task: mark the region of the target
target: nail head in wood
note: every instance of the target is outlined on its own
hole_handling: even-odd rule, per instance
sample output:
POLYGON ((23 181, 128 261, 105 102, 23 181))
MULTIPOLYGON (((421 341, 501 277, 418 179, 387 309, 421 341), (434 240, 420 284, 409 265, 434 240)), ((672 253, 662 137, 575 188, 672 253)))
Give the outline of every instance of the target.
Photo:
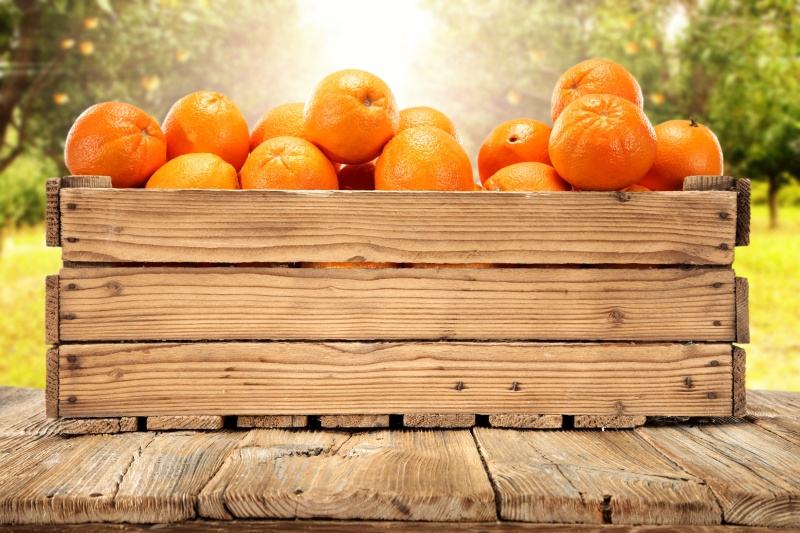
POLYGON ((68 398, 68 402, 71 403, 75 403, 77 402, 77 398, 75 396, 71 396, 68 398))
POLYGON ((713 285, 714 288, 719 288, 723 285, 719 282, 715 282, 713 285))
POLYGON ((77 360, 76 356, 73 356, 71 355, 67 357, 67 361, 71 363, 77 362, 75 361, 77 360))
POLYGON ((511 391, 518 391, 519 389, 519 383, 515 381, 516 382, 513 382, 511 387, 511 391))
POLYGON ((713 322, 713 325, 718 327, 721 326, 721 321, 718 320, 713 322))
POLYGON ((717 394, 714 392, 709 392, 707 395, 708 398, 711 399, 715 399, 717 398, 717 394))
POLYGON ((719 214, 720 218, 724 220, 724 219, 728 219, 729 215, 727 212, 720 212, 719 214))
POLYGON ((464 388, 463 386, 463 382, 457 382, 455 389, 458 391, 460 391, 464 388))

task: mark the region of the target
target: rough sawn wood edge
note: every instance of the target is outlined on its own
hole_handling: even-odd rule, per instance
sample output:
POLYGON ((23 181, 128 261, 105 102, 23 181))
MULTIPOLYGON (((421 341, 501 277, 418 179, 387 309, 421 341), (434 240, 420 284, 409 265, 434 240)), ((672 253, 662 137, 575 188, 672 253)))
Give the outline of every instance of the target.
POLYGON ((403 424, 405 427, 420 428, 467 428, 475 426, 476 414, 463 413, 447 414, 438 414, 433 413, 429 414, 403 414, 403 424))
POLYGON ((738 179, 728 176, 690 176, 684 179, 683 186, 683 191, 708 191, 712 190, 733 191, 737 192, 737 211, 736 246, 748 246, 750 241, 751 201, 751 184, 749 179, 738 179))
POLYGON ((59 397, 59 354, 58 347, 56 346, 49 349, 46 354, 46 374, 45 397, 45 414, 46 418, 56 419, 59 418, 59 411, 58 407, 59 397))
POLYGON ((748 344, 750 340, 749 315, 749 283, 747 279, 742 277, 735 277, 735 297, 736 319, 736 343, 748 344))
POLYGON ((224 417, 217 415, 181 415, 179 416, 155 416, 147 417, 146 425, 147 431, 178 430, 198 430, 221 429, 224 427, 224 417))
POLYGON ((59 247, 61 243, 60 240, 60 223, 59 196, 61 185, 61 178, 49 178, 46 182, 46 246, 51 247, 59 247))
POLYGON ((497 414, 489 415, 489 422, 490 426, 500 428, 535 429, 560 429, 563 425, 563 415, 542 415, 520 414, 508 413, 510 414, 497 414))
POLYGON ((45 281, 45 343, 54 345, 59 343, 59 275, 47 275, 45 281))
POLYGON ((308 426, 308 415, 246 415, 237 417, 237 428, 303 428, 308 426))
POLYGON ((613 429, 632 428, 643 426, 646 422, 646 415, 576 415, 574 418, 574 428, 609 428, 613 429))
POLYGON ((745 378, 746 372, 746 353, 744 349, 737 346, 733 346, 732 351, 732 361, 733 377, 732 382, 733 386, 732 397, 732 413, 734 417, 743 417, 747 415, 746 392, 746 382, 745 378))

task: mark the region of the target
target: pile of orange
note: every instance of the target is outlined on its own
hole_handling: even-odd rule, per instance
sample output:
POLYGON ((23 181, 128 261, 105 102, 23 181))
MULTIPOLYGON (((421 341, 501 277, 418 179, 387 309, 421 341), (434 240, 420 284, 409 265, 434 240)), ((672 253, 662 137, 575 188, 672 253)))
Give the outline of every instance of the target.
POLYGON ((481 146, 477 162, 481 186, 474 183, 472 165, 461 143, 460 133, 449 117, 426 106, 400 110, 390 89, 380 78, 362 70, 345 70, 331 74, 318 83, 306 103, 286 103, 265 113, 251 133, 243 115, 234 102, 222 94, 206 91, 190 94, 174 104, 161 127, 139 107, 117 102, 96 104, 79 116, 66 138, 65 164, 72 174, 109 175, 115 187, 245 189, 295 189, 489 191, 618 191, 679 190, 686 175, 721 175, 724 165, 720 146, 712 131, 693 120, 673 120, 653 127, 643 111, 643 94, 635 78, 619 64, 604 60, 587 60, 569 69, 558 81, 551 100, 552 128, 540 121, 523 118, 497 125, 481 146))

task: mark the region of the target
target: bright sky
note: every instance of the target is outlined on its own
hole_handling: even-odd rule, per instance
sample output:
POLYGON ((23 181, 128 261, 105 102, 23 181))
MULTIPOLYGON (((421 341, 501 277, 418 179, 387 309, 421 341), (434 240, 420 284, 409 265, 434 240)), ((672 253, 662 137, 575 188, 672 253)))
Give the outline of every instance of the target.
POLYGON ((430 44, 434 27, 434 20, 431 14, 421 8, 417 0, 299 0, 299 5, 303 23, 311 28, 314 34, 321 37, 323 46, 317 67, 321 71, 320 78, 332 72, 349 68, 355 68, 368 71, 380 77, 389 85, 402 108, 422 104, 411 100, 408 82, 414 62, 421 58, 430 44))

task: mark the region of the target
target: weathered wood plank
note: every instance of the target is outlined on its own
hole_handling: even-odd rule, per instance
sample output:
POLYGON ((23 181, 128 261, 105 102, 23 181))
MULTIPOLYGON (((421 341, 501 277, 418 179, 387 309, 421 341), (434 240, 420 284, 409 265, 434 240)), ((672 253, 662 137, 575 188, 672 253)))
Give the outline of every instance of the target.
POLYGON ((656 448, 687 471, 704 480, 714 493, 722 509, 724 521, 728 523, 772 527, 797 527, 800 522, 800 447, 751 423, 728 417, 715 424, 651 428, 645 427, 634 430, 656 448))
POLYGON ((483 343, 458 342, 404 343, 182 343, 61 345, 60 414, 70 417, 190 415, 302 415, 310 413, 346 414, 429 413, 433 404, 442 414, 465 413, 497 414, 501 413, 696 416, 729 416, 732 409, 731 345, 727 344, 483 343))
POLYGON ((547 431, 547 432, 475 428, 473 432, 498 496, 500 519, 537 522, 640 524, 721 524, 721 512, 711 491, 697 478, 678 468, 632 432, 547 431))
POLYGON ((560 429, 563 424, 563 419, 562 415, 514 414, 495 414, 489 416, 489 422, 492 427, 507 428, 546 429, 560 429))
POLYGON ((760 418, 781 417, 800 417, 800 392, 771 391, 761 390, 748 390, 747 415, 760 418))
POLYGON ((59 198, 61 183, 61 178, 49 178, 46 182, 46 211, 45 215, 46 231, 46 245, 49 247, 60 247, 60 223, 59 198))
POLYGON ((64 418, 60 419, 60 429, 59 433, 63 435, 82 435, 105 434, 112 434, 132 431, 136 431, 136 417, 125 417, 123 418, 64 418))
POLYGON ((354 415, 322 415, 319 417, 321 428, 384 428, 389 427, 389 414, 363 415, 352 414, 354 415))
POLYGON ((0 437, 13 437, 37 435, 53 435, 59 433, 59 422, 45 415, 45 391, 38 389, 29 389, 9 387, 0 387, 0 437))
POLYGON ((55 524, 101 521, 105 518, 107 510, 113 503, 120 482, 124 477, 131 464, 152 439, 152 433, 125 433, 117 435, 93 435, 66 439, 56 436, 44 436, 14 453, 0 459, 0 523, 11 524, 36 523, 55 524))
POLYGON ((45 344, 59 344, 59 275, 48 275, 45 279, 45 344))
POLYGON ((646 417, 642 415, 578 415, 574 417, 574 428, 607 428, 611 429, 632 428, 644 425, 646 422, 646 417))
MULTIPOLYGON (((112 188, 112 182, 110 176, 84 175, 69 175, 61 178, 61 189, 108 189, 112 188)), ((75 209, 67 206, 67 210, 72 211, 75 209)))
POLYGON ((224 420, 222 416, 214 415, 171 416, 169 415, 163 415, 159 416, 151 416, 147 418, 146 426, 148 431, 177 430, 191 430, 220 429, 224 427, 224 420))
POLYGON ((60 191, 63 258, 75 261, 192 262, 296 262, 300 261, 465 263, 470 262, 539 264, 559 263, 732 264, 736 234, 736 193, 731 191, 638 193, 622 194, 608 192, 483 194, 410 191, 231 191, 115 189, 110 190, 72 189, 60 191), (719 212, 730 212, 730 218, 721 219, 719 212))
POLYGON ((475 415, 466 413, 433 414, 431 413, 420 413, 416 414, 403 414, 403 425, 407 427, 420 428, 469 428, 475 425, 475 415))
POLYGON ((751 206, 751 184, 749 179, 739 179, 736 181, 737 199, 737 219, 736 246, 748 246, 750 242, 751 206))
POLYGON ((688 176, 683 181, 683 191, 728 191, 735 189, 737 180, 730 176, 688 176))
POLYGON ((800 418, 756 418, 750 419, 752 422, 765 429, 796 445, 800 446, 800 418))
POLYGON ((302 269, 264 268, 98 268, 94 269, 62 269, 60 276, 60 337, 62 341, 254 339, 289 340, 330 339, 353 340, 459 339, 695 341, 734 341, 736 330, 733 270, 727 269, 302 269))
POLYGON ((733 346, 732 353, 733 381, 732 385, 733 403, 732 415, 738 417, 744 417, 747 413, 747 396, 748 392, 746 389, 746 353, 744 349, 737 346, 733 346))
POLYGON ((397 431, 381 430, 351 434, 328 431, 324 432, 273 430, 253 430, 226 462, 200 495, 199 515, 216 518, 243 517, 368 519, 484 521, 496 519, 494 495, 469 431, 397 431))
POLYGON ((46 355, 46 373, 45 396, 44 402, 45 404, 45 414, 47 418, 58 418, 59 414, 58 407, 59 385, 59 360, 58 347, 54 347, 47 350, 46 355))
POLYGON ((749 314, 749 284, 747 278, 735 277, 736 319, 736 342, 742 344, 746 344, 750 342, 749 314))
POLYGON ((308 416, 304 415, 263 415, 259 416, 241 416, 237 417, 237 427, 242 428, 289 428, 304 427, 308 426, 308 416))

